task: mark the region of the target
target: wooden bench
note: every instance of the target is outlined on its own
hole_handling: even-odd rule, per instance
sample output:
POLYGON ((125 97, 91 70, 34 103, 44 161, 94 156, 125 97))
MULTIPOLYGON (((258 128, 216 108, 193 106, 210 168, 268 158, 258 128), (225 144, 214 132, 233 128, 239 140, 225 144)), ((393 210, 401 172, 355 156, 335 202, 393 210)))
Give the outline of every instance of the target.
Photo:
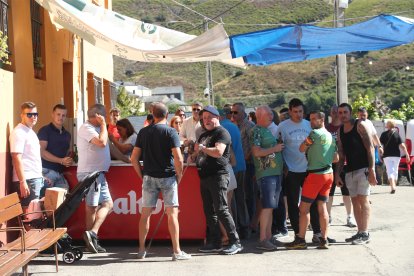
POLYGON ((0 229, 3 232, 16 231, 20 232, 20 237, 17 239, 0 247, 0 275, 10 275, 20 268, 23 268, 24 275, 28 275, 27 265, 34 258, 42 251, 54 245, 54 250, 56 269, 58 273, 57 242, 66 232, 67 228, 56 228, 55 225, 53 211, 42 211, 43 215, 49 214, 53 221, 53 228, 35 229, 25 230, 22 219, 24 215, 17 192, 13 194, 0 198, 0 225, 12 219, 17 218, 19 225, 18 227, 6 227, 0 229))

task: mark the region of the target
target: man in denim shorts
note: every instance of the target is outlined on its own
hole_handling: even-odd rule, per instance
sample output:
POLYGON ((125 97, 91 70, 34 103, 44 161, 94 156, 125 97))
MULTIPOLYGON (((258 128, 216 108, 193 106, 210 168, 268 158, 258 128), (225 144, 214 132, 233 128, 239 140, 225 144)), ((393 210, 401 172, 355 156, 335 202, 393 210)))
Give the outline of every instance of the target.
POLYGON ((40 192, 43 186, 42 167, 40 152, 40 145, 36 134, 32 128, 37 122, 38 117, 37 108, 35 104, 31 102, 26 102, 21 105, 21 122, 14 128, 9 137, 10 143, 10 148, 13 164, 13 190, 17 191, 19 195, 23 209, 26 210, 31 201, 40 197, 40 192))
POLYGON ((365 244, 370 242, 370 236, 368 232, 368 225, 370 214, 370 205, 368 197, 370 194, 370 185, 376 185, 375 166, 374 144, 372 134, 366 121, 352 119, 352 107, 346 103, 342 103, 338 109, 338 114, 343 125, 340 129, 340 134, 338 137, 339 160, 335 178, 337 186, 342 186, 343 182, 339 176, 344 166, 345 158, 347 163, 346 170, 345 181, 349 191, 354 209, 354 213, 357 224, 358 232, 354 235, 344 241, 357 245, 365 244))
POLYGON ((256 173, 256 177, 259 190, 262 207, 259 220, 260 228, 260 239, 257 248, 263 250, 271 251, 277 249, 276 245, 271 242, 272 234, 271 230, 273 217, 273 210, 278 207, 280 193, 282 188, 281 185, 281 177, 283 168, 282 151, 284 147, 284 143, 278 143, 275 137, 268 128, 273 121, 273 114, 271 110, 268 106, 259 106, 256 111, 257 122, 256 126, 252 128, 251 137, 252 151, 256 173))
POLYGON ((98 235, 99 229, 113 207, 113 203, 104 174, 109 169, 111 160, 108 142, 108 134, 105 121, 105 114, 106 116, 105 106, 101 104, 95 104, 87 111, 88 119, 79 129, 77 137, 78 149, 78 158, 77 177, 80 182, 89 174, 96 171, 102 172, 90 189, 86 197, 86 212, 85 216, 86 222, 86 230, 83 235, 87 248, 93 253, 102 253, 107 251, 99 244, 98 235))
POLYGON ((183 168, 183 159, 180 148, 180 142, 178 134, 175 129, 170 127, 166 124, 168 113, 167 107, 161 103, 154 103, 153 110, 154 123, 144 128, 139 132, 134 149, 131 156, 131 162, 140 179, 143 179, 142 188, 142 211, 139 223, 139 249, 137 259, 144 259, 146 256, 145 243, 148 232, 151 214, 156 205, 160 191, 163 196, 165 211, 168 217, 168 228, 170 233, 173 249, 172 260, 189 260, 191 256, 180 249, 179 238, 178 205, 178 184, 182 178, 183 168), (142 170, 139 161, 143 155, 144 167, 142 170))
POLYGON ((70 166, 73 161, 68 155, 70 149, 71 135, 63 126, 67 113, 67 109, 63 104, 58 104, 54 106, 52 114, 52 122, 42 127, 37 134, 40 142, 42 161, 42 171, 46 184, 45 186, 54 187, 59 187, 68 190, 69 186, 63 175, 64 166, 70 166))

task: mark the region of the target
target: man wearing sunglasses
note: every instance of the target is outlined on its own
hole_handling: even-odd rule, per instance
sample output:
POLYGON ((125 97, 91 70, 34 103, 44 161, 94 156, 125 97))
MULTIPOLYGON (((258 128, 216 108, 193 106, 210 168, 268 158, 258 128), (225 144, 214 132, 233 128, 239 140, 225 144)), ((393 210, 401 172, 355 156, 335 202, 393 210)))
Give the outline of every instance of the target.
POLYGON ((36 104, 32 102, 24 102, 21 106, 21 122, 13 130, 10 135, 10 146, 13 165, 13 189, 18 192, 21 200, 21 205, 25 211, 32 200, 40 197, 40 191, 43 186, 42 167, 39 139, 32 128, 37 122, 38 116, 36 104))
POLYGON ((184 146, 189 146, 195 143, 196 139, 196 129, 201 127, 200 122, 200 118, 199 114, 200 112, 203 108, 203 104, 199 102, 195 102, 192 106, 192 116, 184 120, 182 128, 180 134, 180 140, 184 141, 184 146))

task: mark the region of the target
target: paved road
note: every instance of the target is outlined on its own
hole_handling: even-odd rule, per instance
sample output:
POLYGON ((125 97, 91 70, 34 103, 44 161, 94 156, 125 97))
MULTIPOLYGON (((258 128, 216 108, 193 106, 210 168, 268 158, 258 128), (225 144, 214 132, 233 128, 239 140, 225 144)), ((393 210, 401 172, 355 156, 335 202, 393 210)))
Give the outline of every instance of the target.
MULTIPOLYGON (((144 260, 140 261, 136 260, 136 241, 120 245, 104 244, 109 253, 101 254, 85 254, 82 260, 71 265, 67 265, 61 262, 59 275, 115 275, 119 276, 134 275, 192 275, 324 275, 414 275, 414 241, 413 237, 414 229, 414 186, 405 185, 397 187, 397 192, 393 195, 389 194, 389 186, 378 186, 373 189, 371 198, 372 206, 371 230, 372 242, 366 245, 358 246, 343 243, 344 239, 354 234, 355 230, 345 226, 345 208, 339 204, 342 200, 339 195, 335 197, 333 211, 333 220, 330 230, 330 236, 336 238, 339 242, 331 246, 329 250, 319 250, 310 245, 307 250, 295 251, 288 251, 282 248, 275 252, 262 252, 254 248, 257 236, 244 243, 245 249, 242 253, 234 256, 213 255, 199 254, 197 249, 201 242, 186 242, 181 245, 185 251, 193 254, 193 260, 178 262, 171 262, 171 249, 169 243, 154 243, 149 256, 144 260)), ((30 275, 54 275, 53 257, 40 257, 29 266, 30 275)), ((308 232, 307 239, 311 240, 311 233, 308 232)), ((285 241, 293 239, 291 235, 285 241)))

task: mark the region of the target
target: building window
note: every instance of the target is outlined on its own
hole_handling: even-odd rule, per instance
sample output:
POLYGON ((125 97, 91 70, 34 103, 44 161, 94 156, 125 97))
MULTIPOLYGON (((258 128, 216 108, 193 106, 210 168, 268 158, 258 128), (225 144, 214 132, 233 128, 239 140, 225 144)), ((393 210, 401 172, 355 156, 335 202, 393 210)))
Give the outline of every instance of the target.
POLYGON ((94 75, 93 81, 94 79, 94 85, 95 103, 98 103, 103 104, 102 93, 102 80, 99 78, 95 76, 94 75))
POLYGON ((10 48, 10 39, 9 34, 8 15, 9 7, 8 0, 0 0, 0 30, 3 35, 8 37, 7 42, 7 52, 9 56, 8 60, 10 61, 10 53, 11 55, 10 48))
POLYGON ((35 0, 31 0, 31 4, 30 9, 31 13, 32 33, 33 56, 33 60, 35 73, 35 77, 40 79, 44 79, 44 56, 42 55, 43 51, 43 40, 42 36, 43 30, 43 9, 35 0))

